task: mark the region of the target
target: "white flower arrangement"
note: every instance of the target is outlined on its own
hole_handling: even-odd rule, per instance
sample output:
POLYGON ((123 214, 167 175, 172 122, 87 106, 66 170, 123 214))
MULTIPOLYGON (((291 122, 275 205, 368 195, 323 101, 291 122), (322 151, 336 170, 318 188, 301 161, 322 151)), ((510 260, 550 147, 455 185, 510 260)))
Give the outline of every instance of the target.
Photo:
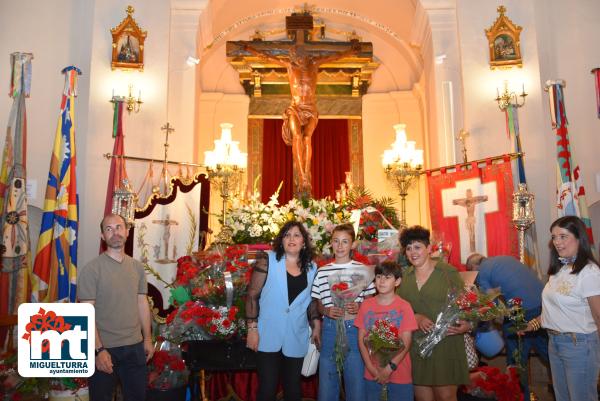
POLYGON ((248 201, 243 201, 234 197, 225 220, 225 225, 229 226, 233 231, 232 235, 234 243, 241 244, 270 243, 275 237, 279 231, 279 229, 287 220, 287 216, 282 213, 278 204, 279 188, 271 197, 267 205, 259 201, 259 193, 255 192, 248 201))

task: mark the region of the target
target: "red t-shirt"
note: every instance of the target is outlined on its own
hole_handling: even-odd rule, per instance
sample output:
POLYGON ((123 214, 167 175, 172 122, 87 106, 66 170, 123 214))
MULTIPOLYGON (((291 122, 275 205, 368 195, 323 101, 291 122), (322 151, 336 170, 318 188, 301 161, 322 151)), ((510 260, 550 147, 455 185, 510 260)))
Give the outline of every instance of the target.
MULTIPOLYGON (((377 296, 365 300, 361 305, 356 318, 354 322, 355 326, 368 332, 375 322, 375 321, 386 318, 390 320, 394 326, 398 328, 399 332, 414 331, 418 328, 411 305, 406 301, 396 295, 392 303, 388 305, 380 305, 377 301, 377 296)), ((390 379, 390 383, 401 384, 412 384, 412 378, 410 356, 408 352, 398 365, 397 371, 392 372, 390 379)), ((365 367, 364 377, 368 380, 376 380, 365 367)))

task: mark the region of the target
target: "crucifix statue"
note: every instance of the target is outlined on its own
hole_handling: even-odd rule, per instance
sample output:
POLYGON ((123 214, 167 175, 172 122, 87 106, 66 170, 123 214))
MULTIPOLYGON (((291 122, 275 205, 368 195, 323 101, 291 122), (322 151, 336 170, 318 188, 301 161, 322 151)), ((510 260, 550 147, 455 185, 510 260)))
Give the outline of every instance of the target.
POLYGON ((362 45, 357 39, 350 42, 315 42, 307 40, 309 32, 313 31, 313 16, 307 12, 293 14, 286 17, 286 27, 289 36, 293 37, 293 41, 273 41, 269 42, 260 40, 228 42, 227 54, 244 55, 248 53, 278 65, 286 68, 288 76, 292 101, 283 114, 282 138, 288 146, 292 146, 295 196, 300 197, 310 196, 312 185, 311 179, 312 135, 317 125, 319 115, 316 103, 316 91, 319 68, 323 64, 361 53, 362 45))
POLYGON ((488 195, 477 196, 473 196, 473 191, 470 189, 466 189, 466 198, 455 199, 451 202, 455 205, 461 206, 466 208, 467 216, 466 223, 466 227, 468 231, 469 235, 469 248, 471 252, 476 252, 475 239, 475 228, 476 224, 475 210, 475 206, 479 203, 488 201, 488 195))

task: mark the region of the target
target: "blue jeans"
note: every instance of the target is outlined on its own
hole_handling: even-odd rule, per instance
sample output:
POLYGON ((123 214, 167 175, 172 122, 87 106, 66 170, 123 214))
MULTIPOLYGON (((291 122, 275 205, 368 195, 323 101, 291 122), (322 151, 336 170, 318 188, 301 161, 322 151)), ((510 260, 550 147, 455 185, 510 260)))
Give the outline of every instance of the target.
POLYGON ((556 401, 598 401, 597 385, 600 366, 600 343, 597 331, 590 334, 573 333, 549 334, 549 353, 551 370, 556 401))
MULTIPOLYGON (((548 352, 548 337, 545 330, 538 330, 534 332, 529 332, 522 336, 522 345, 521 364, 525 369, 525 373, 521 379, 521 383, 524 396, 524 401, 530 401, 530 394, 528 384, 528 365, 529 353, 533 347, 539 356, 544 363, 548 363, 549 359, 548 352)), ((518 337, 515 333, 511 333, 512 322, 506 319, 503 325, 503 335, 505 342, 507 357, 507 365, 514 365, 515 361, 513 357, 513 352, 518 348, 518 337)), ((528 321, 541 314, 541 307, 525 310, 525 319, 528 321)))
MULTIPOLYGON (((414 401, 414 392, 412 384, 401 384, 387 383, 388 398, 386 398, 390 401, 414 401)), ((369 401, 379 401, 380 399, 382 385, 374 381, 369 380, 365 380, 366 384, 366 389, 367 393, 366 400, 369 401)))
MULTIPOLYGON (((319 363, 319 378, 318 401, 338 401, 340 393, 340 382, 336 366, 334 353, 336 333, 336 320, 325 317, 322 324, 321 347, 321 351, 319 363)), ((365 394, 364 364, 358 348, 358 330, 354 325, 354 320, 346 320, 345 324, 349 347, 349 351, 345 356, 343 374, 345 389, 346 401, 365 401, 365 394)))

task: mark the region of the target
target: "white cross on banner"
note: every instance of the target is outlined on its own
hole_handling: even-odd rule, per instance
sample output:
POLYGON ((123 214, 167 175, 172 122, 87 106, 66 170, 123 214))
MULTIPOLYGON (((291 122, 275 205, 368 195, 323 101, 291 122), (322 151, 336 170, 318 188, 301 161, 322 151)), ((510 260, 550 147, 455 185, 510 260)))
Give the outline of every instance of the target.
POLYGON ((516 232, 512 225, 512 194, 513 190, 511 166, 509 162, 501 160, 500 163, 487 163, 481 168, 474 162, 467 169, 458 170, 459 166, 452 166, 441 169, 438 174, 429 174, 428 179, 432 230, 443 235, 452 246, 449 262, 455 266, 461 266, 469 255, 475 252, 490 256, 501 255, 512 255, 518 257, 518 245, 516 232))

